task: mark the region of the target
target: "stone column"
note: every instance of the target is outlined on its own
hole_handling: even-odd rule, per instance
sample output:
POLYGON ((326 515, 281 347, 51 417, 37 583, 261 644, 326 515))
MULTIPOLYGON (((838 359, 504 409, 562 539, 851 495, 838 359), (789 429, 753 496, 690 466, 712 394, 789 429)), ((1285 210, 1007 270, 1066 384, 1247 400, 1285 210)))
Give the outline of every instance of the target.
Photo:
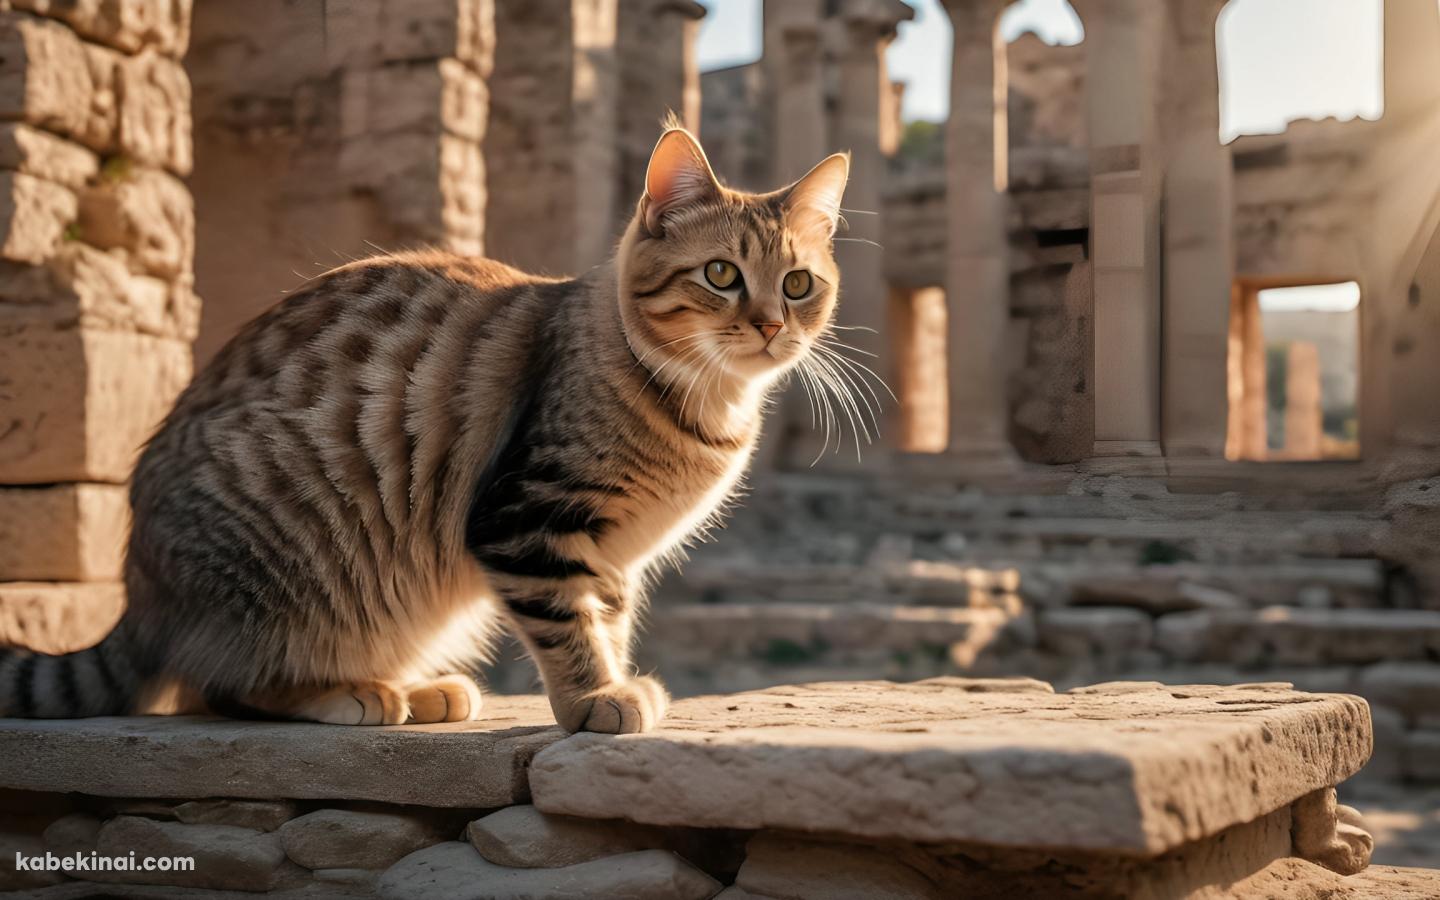
POLYGON ((1266 355, 1261 313, 1258 300, 1258 285, 1237 283, 1232 290, 1227 357, 1227 427, 1226 456, 1230 459, 1263 460, 1268 456, 1267 433, 1266 355))
POLYGON ((1095 453, 1159 453, 1161 400, 1160 337, 1161 333, 1159 196, 1160 176, 1154 109, 1158 92, 1154 88, 1159 56, 1153 45, 1155 11, 1136 0, 1087 0, 1075 3, 1085 23, 1087 127, 1090 145, 1091 191, 1090 251, 1093 269, 1095 368, 1095 453))
POLYGON ((495 65, 491 80, 490 130, 486 153, 489 204, 486 214, 491 256, 529 270, 555 274, 576 273, 605 259, 618 235, 615 212, 617 152, 616 93, 618 82, 616 56, 617 0, 530 0, 497 4, 495 65))
POLYGON ((1284 456, 1290 459, 1317 459, 1321 457, 1322 421, 1320 366, 1318 350, 1315 344, 1303 341, 1294 341, 1288 347, 1285 390, 1286 402, 1284 421, 1284 456))
POLYGON ((673 112, 684 126, 699 135, 701 110, 700 80, 695 44, 706 8, 693 0, 643 0, 619 6, 616 52, 619 68, 618 105, 619 155, 617 171, 616 216, 620 225, 628 224, 644 188, 644 178, 650 154, 660 134, 662 118, 673 112))
POLYGON ((125 483, 141 446, 189 379, 199 309, 192 276, 194 229, 191 196, 181 180, 191 169, 190 86, 179 60, 189 41, 189 3, 126 6, 134 16, 113 16, 97 5, 14 0, 0 16, 0 486, 0 640, 54 653, 87 647, 109 631, 123 607, 121 564, 128 517, 125 483))
POLYGON ((1167 456, 1221 456, 1226 433, 1226 358, 1229 308, 1234 272, 1232 164, 1230 149, 1219 141, 1218 66, 1216 52, 1216 22, 1225 0, 1187 0, 1164 5, 1166 17, 1162 78, 1162 128, 1165 156, 1164 211, 1164 315, 1162 439, 1167 456))
POLYGON ((773 0, 765 5, 766 57, 764 64, 772 79, 770 132, 774 139, 773 187, 797 179, 832 151, 828 145, 826 94, 822 29, 823 12, 821 0, 773 0))
POLYGON ((250 0, 244 4, 201 3, 196 12, 195 51, 186 63, 195 88, 196 168, 192 181, 198 208, 197 278, 208 299, 196 356, 206 361, 238 328, 305 278, 356 258, 418 246, 439 246, 470 255, 484 252, 484 175, 481 148, 486 126, 486 78, 493 54, 493 0, 447 0, 425 4, 388 0, 332 0, 327 4, 295 4, 280 0, 250 0))
POLYGON ((1008 458, 1006 385, 1008 368, 1006 350, 1010 319, 1003 169, 1005 129, 1003 120, 997 122, 997 97, 1004 97, 1004 48, 996 26, 1005 0, 943 0, 954 30, 950 112, 946 128, 947 207, 949 226, 946 281, 949 419, 948 453, 1008 458))

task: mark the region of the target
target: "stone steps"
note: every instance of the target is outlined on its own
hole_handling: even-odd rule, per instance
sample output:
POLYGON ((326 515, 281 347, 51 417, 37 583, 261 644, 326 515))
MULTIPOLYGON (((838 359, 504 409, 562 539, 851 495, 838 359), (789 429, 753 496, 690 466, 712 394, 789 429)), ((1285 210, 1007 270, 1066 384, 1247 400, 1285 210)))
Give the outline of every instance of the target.
POLYGON ((1147 566, 1121 561, 1033 561, 974 563, 915 560, 885 564, 744 562, 733 558, 700 558, 663 584, 660 594, 664 599, 722 602, 884 603, 1013 609, 1018 599, 1029 605, 1054 606, 1073 604, 1133 607, 1156 613, 1194 609, 1288 605, 1325 608, 1378 608, 1386 603, 1386 578, 1381 562, 1369 559, 1329 559, 1273 563, 1181 563, 1147 566))

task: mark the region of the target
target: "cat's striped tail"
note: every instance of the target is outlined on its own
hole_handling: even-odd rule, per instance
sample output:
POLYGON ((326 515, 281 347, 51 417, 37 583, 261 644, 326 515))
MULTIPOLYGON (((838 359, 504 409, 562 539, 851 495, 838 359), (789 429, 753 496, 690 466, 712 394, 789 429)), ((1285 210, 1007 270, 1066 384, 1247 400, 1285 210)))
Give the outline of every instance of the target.
POLYGON ((0 647, 0 717, 33 718, 74 718, 108 715, 123 715, 131 712, 145 681, 126 636, 124 620, 97 646, 69 654, 51 655, 15 648, 0 647))

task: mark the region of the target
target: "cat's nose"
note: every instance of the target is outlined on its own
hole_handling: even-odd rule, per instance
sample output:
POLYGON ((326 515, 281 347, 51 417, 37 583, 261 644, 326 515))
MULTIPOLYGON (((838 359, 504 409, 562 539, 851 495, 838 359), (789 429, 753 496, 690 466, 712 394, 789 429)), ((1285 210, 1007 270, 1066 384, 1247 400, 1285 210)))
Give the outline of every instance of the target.
POLYGON ((761 334, 767 343, 784 328, 784 323, 780 321, 756 321, 751 323, 761 334))

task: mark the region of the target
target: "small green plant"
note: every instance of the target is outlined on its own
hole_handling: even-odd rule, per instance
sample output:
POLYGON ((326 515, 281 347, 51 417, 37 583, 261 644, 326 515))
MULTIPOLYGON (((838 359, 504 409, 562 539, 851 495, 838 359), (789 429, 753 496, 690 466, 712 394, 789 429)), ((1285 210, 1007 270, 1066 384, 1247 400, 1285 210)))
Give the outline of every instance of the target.
POLYGON ((120 183, 128 180, 133 176, 134 164, 130 157, 123 155, 118 155, 106 158, 101 167, 100 173, 103 180, 112 183, 120 183))
POLYGON ((1141 548, 1138 563, 1143 566, 1172 564, 1184 561, 1190 561, 1194 559, 1193 555, 1182 547, 1166 541, 1153 540, 1148 542, 1141 548))
POLYGON ((62 240, 65 242, 77 242, 83 239, 81 228, 78 222, 69 222, 66 226, 62 234, 62 240))

